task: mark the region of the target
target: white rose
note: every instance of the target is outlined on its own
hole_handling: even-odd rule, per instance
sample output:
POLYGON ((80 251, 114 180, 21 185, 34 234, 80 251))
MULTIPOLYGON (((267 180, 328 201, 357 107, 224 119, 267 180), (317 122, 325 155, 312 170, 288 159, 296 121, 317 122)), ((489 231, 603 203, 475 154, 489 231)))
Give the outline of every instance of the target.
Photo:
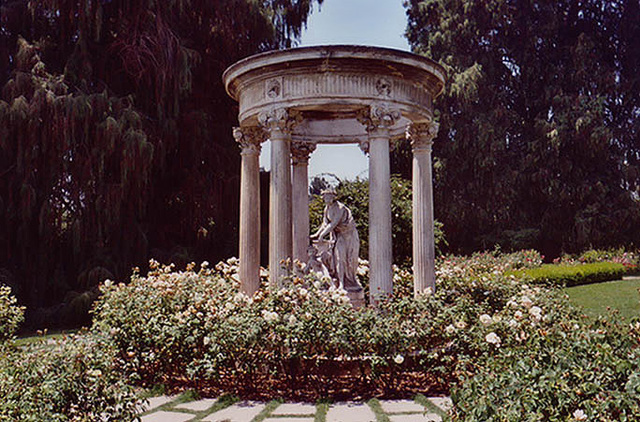
POLYGON ((579 409, 577 409, 577 410, 573 412, 573 416, 576 420, 581 421, 583 421, 587 419, 587 415, 586 414, 583 410, 579 409))
POLYGON ((486 341, 496 346, 497 347, 499 347, 501 340, 498 335, 494 332, 492 332, 488 334, 487 335, 485 338, 486 341))
POLYGON ((542 309, 541 308, 537 306, 534 306, 529 309, 529 313, 533 316, 534 319, 539 321, 541 318, 542 313, 542 309))
POLYGON ((404 357, 400 354, 396 355, 393 359, 395 363, 399 365, 403 363, 404 361, 404 357))
POLYGON ((467 326, 466 322, 461 320, 455 323, 456 328, 461 329, 465 329, 467 326))
POLYGON ((493 321, 491 316, 487 314, 484 314, 479 317, 479 321, 484 325, 488 325, 492 323, 493 321))

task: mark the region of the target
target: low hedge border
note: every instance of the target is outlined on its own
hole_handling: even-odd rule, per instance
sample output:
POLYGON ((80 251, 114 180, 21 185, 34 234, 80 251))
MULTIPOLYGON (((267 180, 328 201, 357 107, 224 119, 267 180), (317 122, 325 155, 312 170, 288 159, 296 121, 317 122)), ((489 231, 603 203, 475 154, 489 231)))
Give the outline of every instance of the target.
POLYGON ((530 280, 535 283, 546 284, 551 284, 569 287, 574 286, 617 280, 621 279, 628 272, 622 263, 606 262, 574 265, 552 264, 545 264, 537 268, 531 268, 523 270, 511 272, 516 278, 525 278, 530 280))

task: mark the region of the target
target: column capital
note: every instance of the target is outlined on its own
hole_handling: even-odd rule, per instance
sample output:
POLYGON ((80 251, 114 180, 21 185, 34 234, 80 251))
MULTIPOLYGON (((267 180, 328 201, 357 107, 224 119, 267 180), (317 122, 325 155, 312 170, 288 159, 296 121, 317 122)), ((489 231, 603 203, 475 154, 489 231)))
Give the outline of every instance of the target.
POLYGON ((359 140, 358 143, 359 147, 364 154, 367 155, 369 154, 370 144, 370 143, 369 139, 361 139, 363 140, 359 140))
POLYGON ((314 152, 316 148, 316 142, 310 142, 294 141, 291 145, 292 165, 304 165, 308 164, 310 154, 314 152))
POLYGON ((438 133, 439 124, 430 120, 429 122, 413 123, 408 128, 407 134, 411 141, 412 149, 414 153, 420 151, 430 151, 434 140, 438 133))
POLYGON ((377 103, 369 106, 369 107, 362 109, 357 112, 356 119, 365 126, 368 132, 373 132, 377 130, 384 129, 388 130, 392 126, 400 119, 401 115, 399 110, 393 108, 385 103, 377 103))
POLYGON ((255 127, 233 127, 233 137, 239 145, 241 149, 241 155, 249 155, 254 154, 259 155, 261 151, 261 143, 266 140, 266 134, 262 128, 253 126, 255 127))
POLYGON ((262 111, 258 115, 258 120, 261 126, 267 131, 278 130, 285 132, 290 133, 296 125, 302 121, 302 115, 299 111, 283 108, 274 108, 262 111))

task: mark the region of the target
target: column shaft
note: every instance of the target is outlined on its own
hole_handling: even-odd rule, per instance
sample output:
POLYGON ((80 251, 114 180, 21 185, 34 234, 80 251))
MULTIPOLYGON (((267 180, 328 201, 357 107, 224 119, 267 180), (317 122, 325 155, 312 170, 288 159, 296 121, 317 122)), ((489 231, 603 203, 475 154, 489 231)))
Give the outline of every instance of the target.
POLYGON ((436 123, 429 122, 412 125, 409 132, 411 136, 413 155, 413 256, 414 292, 416 296, 428 290, 435 291, 435 258, 434 225, 431 152, 433 140, 437 133, 438 127, 436 123))
POLYGON ((292 208, 291 202, 292 196, 290 152, 290 137, 288 133, 278 128, 270 130, 271 150, 270 201, 269 231, 269 278, 272 286, 279 286, 281 278, 286 274, 280 262, 292 256, 292 208))
POLYGON ((379 301, 381 297, 390 296, 393 290, 392 275, 392 241, 391 208, 390 173, 389 144, 389 134, 387 129, 377 129, 369 133, 369 187, 370 191, 369 206, 369 254, 370 276, 370 294, 371 304, 379 301))
POLYGON ((413 161, 413 260, 414 282, 414 292, 417 296, 428 288, 435 292, 435 274, 434 270, 435 262, 434 227, 432 190, 432 176, 431 155, 430 151, 423 150, 414 152, 413 161))
POLYGON ((241 146, 241 178, 239 240, 239 273, 242 291, 248 295, 252 295, 260 288, 260 196, 259 159, 261 138, 255 135, 258 130, 253 129, 254 137, 250 136, 251 130, 244 130, 238 128, 234 130, 234 136, 241 146))
POLYGON ((308 189, 308 165, 305 163, 300 163, 293 166, 292 176, 293 178, 293 190, 292 194, 293 200, 292 204, 293 222, 293 257, 302 262, 306 261, 306 250, 309 243, 309 212, 308 189))
POLYGON ((291 146, 292 164, 292 197, 293 241, 293 257, 301 262, 307 262, 307 250, 309 243, 309 199, 308 176, 308 167, 309 155, 315 150, 316 144, 309 142, 293 142, 291 146))

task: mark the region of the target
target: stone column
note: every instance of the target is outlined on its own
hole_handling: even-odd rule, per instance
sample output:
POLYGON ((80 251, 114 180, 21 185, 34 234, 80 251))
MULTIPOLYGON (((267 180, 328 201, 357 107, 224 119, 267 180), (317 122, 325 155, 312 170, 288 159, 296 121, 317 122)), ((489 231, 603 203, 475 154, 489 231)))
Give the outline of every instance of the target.
POLYGON ((258 128, 239 128, 235 127, 232 134, 241 147, 241 175, 239 253, 239 273, 242 291, 248 295, 252 295, 260 288, 260 191, 259 168, 259 158, 261 147, 261 143, 264 139, 264 132, 258 128))
POLYGON ((270 204, 269 219, 269 280, 271 286, 280 286, 281 278, 287 274, 282 265, 282 261, 292 256, 292 207, 291 160, 290 149, 292 128, 295 122, 295 115, 291 115, 286 109, 274 109, 259 114, 259 121, 266 131, 271 142, 270 204))
POLYGON ((389 156, 390 138, 390 128, 400 116, 399 112, 391 109, 384 105, 374 105, 368 112, 359 116, 359 120, 367 127, 368 136, 369 168, 369 254, 370 278, 370 303, 375 304, 382 298, 389 296, 393 293, 392 255, 391 197, 390 182, 390 160, 389 156))
POLYGON ((309 244, 309 200, 308 177, 308 163, 310 154, 315 150, 316 146, 314 143, 306 142, 294 142, 292 145, 292 196, 293 242, 293 258, 303 262, 307 262, 307 248, 309 244))
POLYGON ((433 206, 431 153, 433 140, 437 134, 439 124, 432 122, 412 124, 409 129, 413 154, 413 258, 414 292, 416 296, 428 289, 435 292, 435 258, 433 206))

